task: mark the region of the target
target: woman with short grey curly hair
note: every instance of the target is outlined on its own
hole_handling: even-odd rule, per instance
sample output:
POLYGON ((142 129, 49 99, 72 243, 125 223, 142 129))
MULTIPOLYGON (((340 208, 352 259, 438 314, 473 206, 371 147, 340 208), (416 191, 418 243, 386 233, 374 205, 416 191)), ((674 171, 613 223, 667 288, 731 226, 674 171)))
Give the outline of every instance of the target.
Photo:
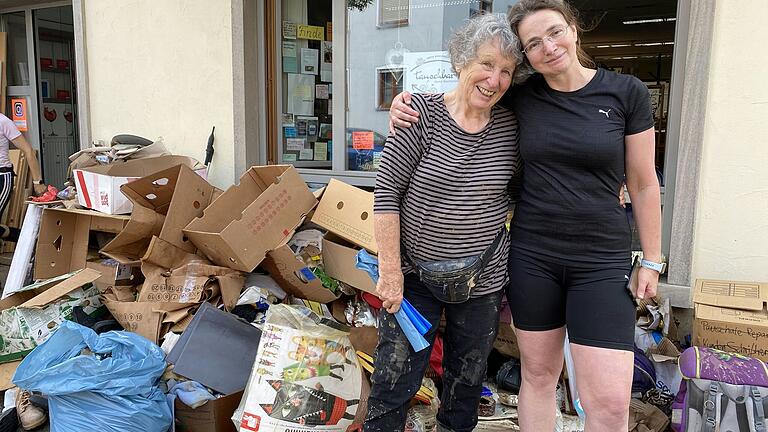
POLYGON ((455 90, 442 94, 413 94, 413 107, 421 114, 421 121, 413 127, 400 129, 388 137, 376 180, 374 212, 375 235, 379 251, 379 279, 376 291, 383 303, 379 319, 379 339, 364 431, 402 431, 411 399, 420 387, 432 349, 413 350, 394 316, 404 297, 430 322, 431 328, 423 337, 433 345, 442 314, 447 318, 443 337, 443 390, 437 420, 441 431, 470 432, 476 426, 478 408, 487 359, 497 332, 502 293, 507 281, 506 263, 508 252, 508 242, 504 225, 509 207, 508 184, 521 165, 517 142, 517 120, 512 112, 496 104, 512 83, 516 68, 522 61, 519 44, 503 15, 481 15, 467 21, 452 37, 448 44, 451 60, 459 81, 455 90))

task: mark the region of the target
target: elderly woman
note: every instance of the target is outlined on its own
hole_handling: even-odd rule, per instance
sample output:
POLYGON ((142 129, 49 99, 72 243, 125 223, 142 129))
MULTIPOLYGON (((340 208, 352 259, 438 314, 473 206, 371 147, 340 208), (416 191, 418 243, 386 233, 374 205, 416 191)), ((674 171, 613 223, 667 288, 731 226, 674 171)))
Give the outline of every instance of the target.
POLYGON ((388 137, 376 182, 374 215, 376 240, 379 246, 380 278, 376 289, 387 312, 380 315, 379 336, 365 431, 403 431, 410 400, 419 388, 428 363, 431 349, 414 352, 393 315, 404 297, 433 325, 425 337, 431 345, 434 341, 441 314, 445 312, 443 394, 437 421, 442 428, 457 432, 473 430, 477 422, 477 410, 487 359, 497 332, 499 307, 505 285, 508 244, 503 228, 509 205, 508 183, 521 164, 516 140, 517 124, 513 112, 495 105, 511 84, 515 68, 523 59, 516 40, 504 15, 489 14, 473 18, 454 34, 448 45, 453 67, 459 78, 458 87, 445 94, 413 95, 413 107, 419 112, 421 121, 410 128, 401 129, 388 137))

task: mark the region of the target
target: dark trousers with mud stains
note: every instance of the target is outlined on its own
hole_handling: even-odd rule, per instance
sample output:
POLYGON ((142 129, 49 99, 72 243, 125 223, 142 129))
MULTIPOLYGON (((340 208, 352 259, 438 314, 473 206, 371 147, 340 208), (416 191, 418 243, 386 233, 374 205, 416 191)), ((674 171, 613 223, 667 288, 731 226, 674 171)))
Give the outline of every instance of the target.
MULTIPOLYGON (((437 417, 439 431, 471 432, 477 424, 477 410, 487 365, 487 360, 497 333, 502 291, 469 299, 465 303, 455 304, 443 303, 437 300, 415 275, 405 275, 404 297, 433 325, 425 337, 432 346, 443 310, 447 321, 444 335, 443 364, 444 369, 441 405, 437 417)), ((409 403, 420 387, 428 364, 431 349, 427 348, 418 353, 413 350, 393 315, 382 311, 379 316, 379 339, 374 362, 375 369, 371 377, 372 387, 368 403, 368 410, 363 430, 367 432, 387 432, 402 431, 405 425, 409 403)))

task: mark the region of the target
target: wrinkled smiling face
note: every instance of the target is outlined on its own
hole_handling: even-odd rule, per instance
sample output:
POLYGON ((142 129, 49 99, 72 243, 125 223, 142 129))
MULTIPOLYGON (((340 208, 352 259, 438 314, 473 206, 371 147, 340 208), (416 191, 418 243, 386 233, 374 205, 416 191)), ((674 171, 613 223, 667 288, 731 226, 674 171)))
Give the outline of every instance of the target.
POLYGON ((577 52, 577 32, 575 26, 568 24, 562 14, 556 11, 544 9, 533 13, 525 17, 518 26, 519 37, 524 48, 526 57, 533 68, 544 76, 553 76, 561 74, 578 63, 577 52), (540 47, 534 51, 529 51, 528 47, 535 41, 541 41, 540 47), (551 37, 558 34, 563 34, 555 39, 551 37))
POLYGON ((483 43, 478 49, 476 58, 459 70, 459 90, 463 95, 465 100, 473 110, 483 111, 488 110, 496 104, 511 84, 516 62, 514 58, 503 55, 498 40, 496 39, 483 43))

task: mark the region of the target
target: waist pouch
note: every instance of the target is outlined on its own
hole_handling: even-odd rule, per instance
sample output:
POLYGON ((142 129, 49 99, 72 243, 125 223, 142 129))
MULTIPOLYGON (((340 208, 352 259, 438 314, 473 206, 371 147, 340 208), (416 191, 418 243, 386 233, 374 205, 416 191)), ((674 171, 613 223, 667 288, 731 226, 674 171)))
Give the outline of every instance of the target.
POLYGON ((438 300, 447 303, 463 303, 469 299, 484 268, 497 248, 505 231, 503 227, 493 241, 481 254, 462 258, 440 261, 424 261, 413 259, 408 255, 406 248, 402 246, 403 256, 414 266, 420 280, 438 300))

